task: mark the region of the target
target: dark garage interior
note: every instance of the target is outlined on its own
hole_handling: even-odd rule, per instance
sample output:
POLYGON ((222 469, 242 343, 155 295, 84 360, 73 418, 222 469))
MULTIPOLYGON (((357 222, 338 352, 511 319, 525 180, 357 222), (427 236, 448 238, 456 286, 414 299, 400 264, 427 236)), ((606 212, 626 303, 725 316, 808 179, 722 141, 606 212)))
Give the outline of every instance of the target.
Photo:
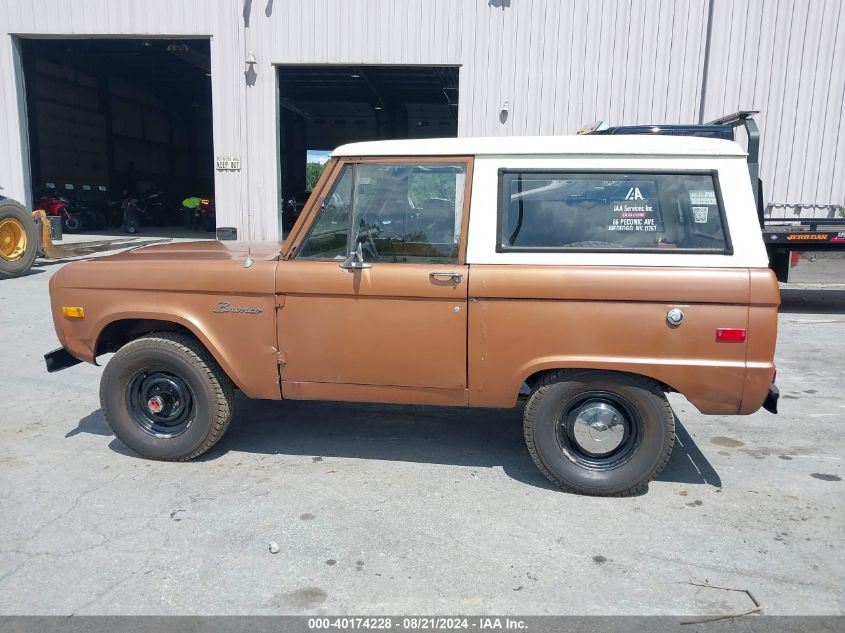
POLYGON ((137 231, 181 226, 186 229, 214 230, 211 83, 209 41, 201 39, 21 39, 21 50, 25 81, 32 191, 36 207, 65 206, 64 229, 77 232, 126 230, 124 210, 127 199, 135 201, 129 218, 137 231), (181 205, 185 198, 196 198, 206 202, 189 211, 181 205))
POLYGON ((280 150, 281 182, 283 201, 283 231, 288 231, 307 197, 308 191, 319 173, 326 154, 336 147, 345 143, 368 140, 449 137, 457 136, 458 94, 458 66, 371 66, 279 65, 280 150))

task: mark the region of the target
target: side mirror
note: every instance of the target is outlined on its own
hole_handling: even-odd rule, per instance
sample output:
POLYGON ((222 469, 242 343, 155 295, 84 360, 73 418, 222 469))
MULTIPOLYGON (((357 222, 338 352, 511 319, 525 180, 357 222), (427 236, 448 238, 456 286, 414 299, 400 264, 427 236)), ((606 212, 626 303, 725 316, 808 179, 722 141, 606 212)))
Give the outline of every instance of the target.
POLYGON ((349 253, 349 256, 340 264, 340 268, 350 270, 354 270, 371 268, 373 264, 364 262, 363 257, 362 246, 360 242, 359 242, 356 250, 349 253))

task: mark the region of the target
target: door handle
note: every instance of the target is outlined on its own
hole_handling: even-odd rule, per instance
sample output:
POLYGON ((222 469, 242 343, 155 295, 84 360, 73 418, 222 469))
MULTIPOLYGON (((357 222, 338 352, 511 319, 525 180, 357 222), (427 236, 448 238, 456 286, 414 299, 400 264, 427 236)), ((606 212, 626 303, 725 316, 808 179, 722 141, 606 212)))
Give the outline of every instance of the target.
POLYGON ((449 277, 453 283, 460 283, 463 276, 463 273, 451 272, 430 272, 429 276, 436 279, 439 278, 449 277))

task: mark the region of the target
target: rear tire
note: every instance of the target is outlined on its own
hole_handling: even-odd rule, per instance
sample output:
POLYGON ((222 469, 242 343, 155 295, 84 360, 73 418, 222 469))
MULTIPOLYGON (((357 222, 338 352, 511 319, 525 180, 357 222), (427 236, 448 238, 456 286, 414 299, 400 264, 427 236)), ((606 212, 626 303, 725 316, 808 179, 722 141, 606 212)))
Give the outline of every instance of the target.
POLYGON ((198 456, 210 449, 224 434, 231 420, 234 394, 233 384, 207 350, 194 338, 185 334, 164 332, 150 335, 130 342, 119 350, 105 367, 100 386, 100 400, 105 419, 116 436, 132 450, 144 457, 168 461, 186 461, 198 456))
POLYGON ((553 483, 565 491, 598 496, 623 496, 638 493, 662 470, 669 458, 675 439, 674 414, 659 385, 652 380, 621 373, 586 370, 552 372, 539 381, 528 401, 524 415, 524 434, 529 453, 540 471, 553 483))
POLYGON ((0 279, 16 277, 24 274, 30 270, 37 255, 39 242, 37 227, 31 213, 18 203, 7 199, 0 201, 0 279))

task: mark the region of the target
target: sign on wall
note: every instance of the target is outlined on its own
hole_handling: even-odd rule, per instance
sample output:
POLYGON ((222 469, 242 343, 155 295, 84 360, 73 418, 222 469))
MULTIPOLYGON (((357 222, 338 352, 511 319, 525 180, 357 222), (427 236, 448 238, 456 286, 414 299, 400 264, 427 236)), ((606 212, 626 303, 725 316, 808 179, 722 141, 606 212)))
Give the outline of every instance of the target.
POLYGON ((215 159, 215 167, 217 170, 232 171, 238 171, 241 169, 239 156, 218 155, 215 159))

